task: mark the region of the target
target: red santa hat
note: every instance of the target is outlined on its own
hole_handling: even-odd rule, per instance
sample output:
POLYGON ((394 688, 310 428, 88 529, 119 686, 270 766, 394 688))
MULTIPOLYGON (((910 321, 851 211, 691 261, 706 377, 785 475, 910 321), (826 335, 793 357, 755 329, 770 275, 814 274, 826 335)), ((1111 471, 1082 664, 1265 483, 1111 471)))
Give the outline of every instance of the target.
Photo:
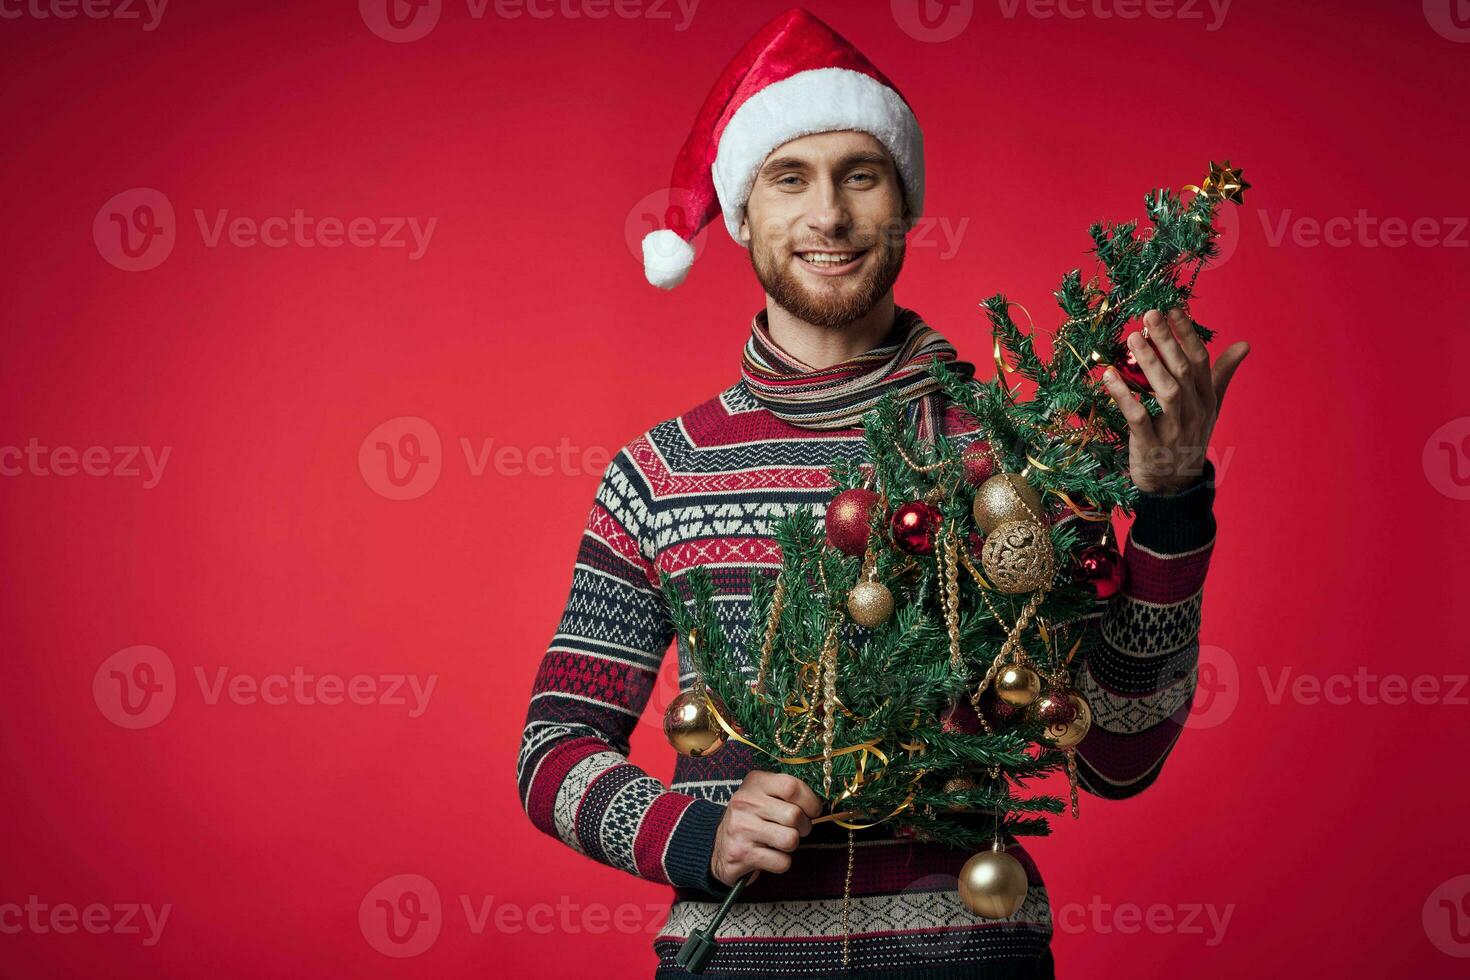
POLYGON ((916 117, 896 87, 847 40, 802 8, 792 8, 765 25, 740 50, 715 82, 698 114, 692 131, 676 160, 670 185, 671 203, 664 216, 664 227, 648 234, 641 243, 646 277, 653 285, 670 290, 683 281, 694 261, 693 239, 721 210, 729 233, 740 245, 739 228, 756 174, 770 152, 790 140, 815 133, 848 130, 867 132, 883 143, 896 164, 912 220, 921 216, 924 192, 923 139, 916 117))

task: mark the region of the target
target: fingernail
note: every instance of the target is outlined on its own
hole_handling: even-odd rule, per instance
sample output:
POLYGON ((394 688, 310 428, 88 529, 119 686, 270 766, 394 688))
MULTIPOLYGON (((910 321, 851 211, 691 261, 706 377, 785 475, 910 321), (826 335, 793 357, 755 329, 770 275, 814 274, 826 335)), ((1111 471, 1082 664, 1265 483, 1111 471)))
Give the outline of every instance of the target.
POLYGON ((1104 373, 1104 378, 1109 382, 1115 381, 1117 377, 1116 373, 1113 368, 1109 367, 1104 373))

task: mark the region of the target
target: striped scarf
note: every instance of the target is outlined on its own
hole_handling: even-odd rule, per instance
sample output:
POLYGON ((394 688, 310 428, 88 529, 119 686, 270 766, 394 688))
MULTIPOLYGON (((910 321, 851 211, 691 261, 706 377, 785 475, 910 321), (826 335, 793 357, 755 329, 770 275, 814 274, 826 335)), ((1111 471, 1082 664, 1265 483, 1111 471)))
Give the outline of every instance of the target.
POLYGON ((769 335, 766 309, 762 309, 753 319, 751 335, 742 355, 742 376, 747 387, 760 404, 781 419, 802 428, 824 430, 845 429, 860 426, 863 415, 874 408, 882 395, 892 393, 909 408, 910 418, 918 423, 920 435, 931 437, 943 412, 943 395, 928 369, 931 361, 948 361, 952 370, 966 380, 974 375, 974 365, 959 359, 954 346, 913 311, 896 305, 894 326, 884 344, 854 358, 826 368, 812 368, 778 347, 769 335))

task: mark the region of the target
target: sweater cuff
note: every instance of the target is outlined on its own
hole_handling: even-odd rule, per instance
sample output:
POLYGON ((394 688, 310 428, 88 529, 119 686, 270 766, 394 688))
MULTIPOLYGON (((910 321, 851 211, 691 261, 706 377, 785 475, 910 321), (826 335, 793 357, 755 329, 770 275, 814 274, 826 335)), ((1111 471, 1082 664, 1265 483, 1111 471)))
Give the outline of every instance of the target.
POLYGON ((1215 490, 1215 469, 1212 461, 1206 458, 1200 475, 1193 484, 1178 492, 1165 494, 1141 492, 1135 507, 1135 519, 1131 532, 1131 539, 1150 550, 1162 554, 1175 554, 1195 550, 1209 543, 1215 536, 1216 526, 1213 510, 1215 490))
POLYGON ((670 883, 676 887, 700 890, 722 898, 730 889, 712 875, 711 866, 717 829, 725 813, 726 807, 697 796, 686 810, 669 842, 665 866, 670 883))

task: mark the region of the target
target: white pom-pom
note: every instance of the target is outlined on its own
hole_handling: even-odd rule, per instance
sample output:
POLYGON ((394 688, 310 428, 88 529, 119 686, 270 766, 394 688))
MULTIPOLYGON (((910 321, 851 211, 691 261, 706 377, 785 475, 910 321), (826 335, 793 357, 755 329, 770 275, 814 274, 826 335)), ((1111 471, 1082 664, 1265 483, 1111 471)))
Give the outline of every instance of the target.
POLYGON ((652 285, 665 289, 671 289, 682 283, 693 264, 695 253, 693 245, 671 230, 660 229, 645 236, 642 241, 642 248, 646 278, 652 285))

